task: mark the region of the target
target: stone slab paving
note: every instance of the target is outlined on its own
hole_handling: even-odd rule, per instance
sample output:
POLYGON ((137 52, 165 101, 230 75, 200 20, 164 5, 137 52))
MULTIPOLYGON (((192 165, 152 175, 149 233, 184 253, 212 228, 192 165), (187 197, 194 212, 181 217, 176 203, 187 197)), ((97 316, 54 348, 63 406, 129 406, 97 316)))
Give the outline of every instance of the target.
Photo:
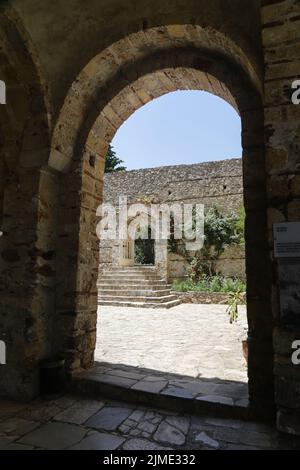
POLYGON ((113 431, 117 429, 126 419, 131 414, 131 410, 127 408, 115 407, 105 407, 102 409, 91 418, 87 421, 87 425, 92 428, 97 429, 103 429, 109 431, 113 431))
POLYGON ((84 438, 88 431, 83 427, 81 427, 71 424, 55 422, 49 422, 51 423, 44 424, 37 429, 23 436, 19 441, 22 444, 29 445, 50 450, 58 450, 68 448, 73 444, 78 443, 84 438))
POLYGON ((59 421, 71 423, 80 425, 84 423, 101 409, 101 407, 104 407, 104 403, 97 401, 90 400, 86 405, 82 407, 80 403, 77 402, 55 415, 54 416, 54 421, 59 421))
POLYGON ((74 446, 70 447, 70 450, 116 450, 124 443, 126 439, 122 437, 109 434, 103 433, 98 432, 98 433, 91 434, 86 437, 78 444, 74 446))
POLYGON ((45 401, 37 400, 29 404, 16 407, 10 402, 0 402, 2 412, 0 436, 0 450, 31 450, 46 449, 55 450, 60 449, 81 450, 114 450, 118 449, 131 450, 209 450, 300 449, 300 438, 280 434, 271 426, 264 424, 234 420, 198 416, 127 404, 104 399, 94 400, 83 399, 75 396, 68 396, 55 401, 45 401), (49 411, 55 412, 53 417, 49 411), (5 409, 8 413, 5 417, 5 409))
MULTIPOLYGON (((183 304, 170 310, 162 310, 110 307, 100 307, 98 314, 97 341, 95 358, 98 363, 94 369, 81 375, 83 379, 132 391, 199 401, 213 403, 217 405, 247 407, 248 403, 247 366, 242 350, 242 340, 247 337, 246 308, 240 307, 238 324, 231 325, 224 305, 207 305, 183 304)), ((160 402, 151 402, 153 406, 161 406, 160 402)))
MULTIPOLYGON (((98 313, 97 343, 95 354, 95 359, 100 362, 115 364, 124 364, 137 367, 201 378, 247 382, 247 368, 242 352, 241 342, 247 335, 246 307, 241 307, 238 324, 230 325, 225 305, 205 305, 183 304, 169 310, 161 309, 148 309, 109 307, 100 307, 98 313)), ((127 379, 135 378, 127 376, 127 379)))
MULTIPOLYGON (((187 400, 193 404, 195 411, 199 406, 200 402, 210 402, 210 404, 224 405, 231 407, 239 407, 242 414, 248 406, 248 383, 229 381, 223 381, 218 378, 211 379, 197 378, 129 366, 118 364, 96 363, 92 369, 75 375, 73 381, 73 391, 82 393, 82 396, 88 396, 97 397, 99 393, 103 394, 107 393, 110 398, 119 398, 121 392, 123 399, 128 401, 137 400, 137 394, 139 399, 153 406, 162 406, 162 399, 175 399, 183 401, 187 400), (135 379, 126 379, 126 373, 129 377, 135 375, 135 379), (93 392, 89 393, 92 387, 93 392), (104 388, 108 386, 108 390, 104 388)), ((182 402, 180 406, 184 406, 182 402)))

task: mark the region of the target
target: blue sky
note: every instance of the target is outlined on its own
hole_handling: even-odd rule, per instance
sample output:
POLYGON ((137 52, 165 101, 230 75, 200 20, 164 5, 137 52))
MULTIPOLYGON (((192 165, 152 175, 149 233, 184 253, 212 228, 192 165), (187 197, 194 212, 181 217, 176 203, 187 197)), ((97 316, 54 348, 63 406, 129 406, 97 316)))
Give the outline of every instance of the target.
POLYGON ((152 101, 135 112, 119 129, 112 142, 118 157, 123 159, 128 170, 169 165, 187 164, 241 157, 242 153, 241 144, 241 123, 239 115, 227 102, 209 93, 198 91, 180 91, 170 93, 152 101))

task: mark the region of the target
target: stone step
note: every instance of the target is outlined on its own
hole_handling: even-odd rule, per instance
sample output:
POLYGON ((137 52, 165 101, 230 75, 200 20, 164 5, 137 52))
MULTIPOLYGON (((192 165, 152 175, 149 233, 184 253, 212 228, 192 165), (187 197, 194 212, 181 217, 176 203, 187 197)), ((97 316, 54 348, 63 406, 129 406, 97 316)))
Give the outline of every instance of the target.
POLYGON ((152 290, 156 291, 160 290, 164 290, 168 289, 169 291, 171 290, 171 286, 166 283, 160 283, 162 284, 154 283, 131 283, 133 284, 125 283, 119 283, 117 282, 113 284, 109 283, 99 283, 98 285, 98 289, 99 291, 106 290, 110 290, 114 291, 121 290, 125 290, 130 291, 135 290, 152 290))
POLYGON ((99 305, 148 308, 170 308, 180 304, 181 302, 174 293, 171 293, 171 286, 167 284, 166 280, 160 278, 155 266, 144 266, 138 267, 137 266, 127 268, 113 267, 109 270, 100 273, 98 281, 98 299, 99 305))
POLYGON ((160 303, 167 302, 175 300, 177 300, 176 296, 169 293, 167 294, 169 295, 159 296, 151 296, 153 295, 148 296, 138 295, 134 296, 126 295, 122 295, 118 296, 114 295, 98 295, 98 299, 102 302, 103 301, 120 301, 141 302, 160 303))
POLYGON ((98 303, 99 306, 109 306, 129 308, 137 308, 160 309, 168 309, 172 308, 181 304, 181 300, 177 299, 172 301, 159 303, 143 302, 137 302, 123 301, 125 300, 119 301, 107 301, 101 299, 98 303))
POLYGON ((146 278, 153 279, 160 278, 160 276, 155 272, 125 272, 117 271, 115 272, 106 272, 99 275, 100 278, 110 278, 114 279, 116 276, 122 278, 130 278, 134 277, 140 279, 140 278, 144 279, 142 278, 148 279, 146 278))
POLYGON ((101 275, 116 275, 114 274, 123 275, 135 275, 142 276, 147 275, 154 276, 158 275, 158 272, 155 270, 131 270, 119 269, 117 270, 112 270, 102 271, 101 275))
POLYGON ((136 284, 140 286, 141 282, 145 285, 168 285, 167 281, 164 279, 159 278, 157 279, 134 279, 122 278, 118 280, 117 281, 115 277, 113 278, 99 278, 97 283, 98 285, 107 284, 114 286, 115 285, 122 285, 126 286, 130 285, 134 285, 136 284))
POLYGON ((121 267, 115 266, 113 267, 104 272, 146 272, 157 272, 156 267, 154 266, 143 266, 125 267, 121 267))
POLYGON ((172 295, 174 296, 174 294, 170 294, 170 290, 168 289, 162 289, 158 290, 150 289, 151 290, 144 289, 140 286, 139 288, 135 290, 129 289, 123 289, 115 290, 108 288, 104 289, 103 287, 100 289, 98 291, 99 298, 103 298, 105 296, 113 296, 114 298, 123 297, 127 298, 128 294, 133 297, 160 297, 172 295))
POLYGON ((111 283, 112 282, 118 282, 119 284, 123 283, 127 284, 128 282, 132 282, 140 284, 140 285, 147 281, 150 283, 156 283, 162 281, 162 279, 158 278, 150 278, 132 277, 134 276, 129 277, 125 277, 116 275, 117 276, 109 277, 105 277, 101 279, 99 279, 99 282, 111 283))
MULTIPOLYGON (((203 392, 200 396, 194 392, 195 382, 191 385, 191 389, 178 386, 165 387, 165 376, 159 377, 155 385, 162 383, 162 390, 153 387, 153 382, 149 381, 147 389, 145 382, 142 379, 145 375, 138 369, 134 369, 134 373, 129 375, 122 370, 118 378, 118 371, 110 371, 105 374, 98 372, 96 367, 95 369, 74 374, 72 378, 71 389, 74 393, 87 397, 98 399, 103 397, 151 407, 169 410, 176 412, 180 411, 190 414, 198 414, 201 416, 218 416, 218 418, 239 419, 249 420, 253 419, 252 412, 248 402, 247 398, 241 397, 243 399, 219 396, 212 393, 203 392), (139 380, 142 385, 139 388, 139 380), (141 379, 139 379, 139 374, 141 374, 141 379)), ((210 384, 199 380, 201 390, 201 381, 205 391, 210 384)), ((216 384, 212 383, 212 390, 216 384)))

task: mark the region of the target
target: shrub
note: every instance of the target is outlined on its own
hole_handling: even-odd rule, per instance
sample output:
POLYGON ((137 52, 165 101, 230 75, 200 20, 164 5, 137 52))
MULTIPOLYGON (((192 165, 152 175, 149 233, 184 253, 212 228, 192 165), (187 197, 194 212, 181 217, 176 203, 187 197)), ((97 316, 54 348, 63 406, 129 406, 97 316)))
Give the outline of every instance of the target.
POLYGON ((234 293, 239 292, 241 293, 246 291, 246 286, 244 281, 240 279, 236 278, 228 278, 220 276, 212 276, 214 277, 205 276, 200 280, 194 283, 191 279, 187 279, 183 281, 175 281, 172 286, 174 291, 181 292, 187 292, 191 291, 195 292, 212 293, 234 293))
POLYGON ((237 242, 236 231, 236 223, 238 219, 237 215, 233 212, 229 214, 225 215, 221 214, 216 206, 208 210, 205 216, 205 248, 213 247, 218 255, 223 252, 226 245, 230 245, 237 242))
POLYGON ((230 323, 232 324, 237 322, 239 313, 238 310, 239 305, 241 305, 245 304, 244 296, 242 291, 239 290, 235 292, 230 292, 228 297, 227 304, 227 309, 226 313, 228 314, 230 323))

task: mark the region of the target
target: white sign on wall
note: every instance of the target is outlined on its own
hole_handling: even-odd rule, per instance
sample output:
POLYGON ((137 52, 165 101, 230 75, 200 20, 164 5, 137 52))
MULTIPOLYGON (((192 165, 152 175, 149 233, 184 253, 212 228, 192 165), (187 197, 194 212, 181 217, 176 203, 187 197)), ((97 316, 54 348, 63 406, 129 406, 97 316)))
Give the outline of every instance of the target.
POLYGON ((278 223, 274 224, 274 242, 275 258, 300 258, 300 222, 292 222, 288 223, 278 223))
POLYGON ((6 86, 4 81, 2 80, 0 80, 0 104, 6 104, 6 86))
POLYGON ((5 365, 6 363, 6 346, 4 342, 5 341, 0 341, 0 365, 5 365))

